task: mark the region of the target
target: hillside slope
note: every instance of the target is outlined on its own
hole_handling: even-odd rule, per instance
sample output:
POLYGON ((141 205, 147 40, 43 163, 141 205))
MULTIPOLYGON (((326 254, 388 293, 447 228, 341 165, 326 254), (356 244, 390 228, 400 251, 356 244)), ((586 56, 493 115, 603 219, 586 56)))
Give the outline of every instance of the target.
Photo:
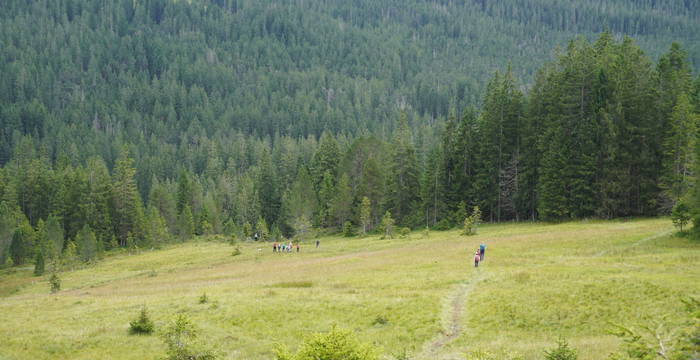
MULTIPOLYGON (((395 0, 378 2, 369 0, 291 1, 201 0, 189 1, 7 0, 0 5, 0 117, 9 123, 16 105, 38 102, 32 120, 1 128, 0 165, 7 161, 18 133, 67 137, 49 143, 75 140, 75 131, 87 126, 107 130, 113 137, 145 141, 151 136, 176 145, 183 136, 226 134, 236 131, 259 136, 320 134, 323 129, 354 134, 364 131, 389 133, 397 107, 406 106, 429 118, 445 116, 451 104, 458 110, 481 101, 487 80, 494 71, 512 63, 514 73, 528 85, 555 48, 580 35, 591 37, 608 27, 616 34, 633 36, 655 60, 676 40, 689 50, 689 60, 697 67, 700 62, 700 46, 694 34, 700 33, 700 5, 692 1, 607 0, 589 1, 538 0, 500 1, 468 0, 449 1, 395 0)), ((95 152, 78 144, 80 152, 95 152)))
POLYGON ((300 253, 272 254, 271 244, 243 243, 241 256, 231 257, 232 246, 212 241, 191 242, 141 254, 112 256, 91 267, 61 273, 63 290, 52 296, 45 278, 32 277, 30 269, 3 273, 0 277, 0 314, 13 314, 0 322, 0 357, 15 359, 88 359, 98 357, 121 359, 160 359, 165 349, 159 336, 128 336, 128 322, 136 317, 141 306, 146 304, 160 331, 177 313, 187 314, 201 330, 203 337, 227 359, 272 358, 273 344, 280 343, 295 349, 308 333, 328 330, 332 324, 355 331, 362 340, 371 342, 388 355, 407 350, 413 354, 447 359, 478 349, 498 354, 517 353, 535 360, 561 336, 567 338, 583 360, 596 359, 618 348, 619 341, 607 333, 608 324, 636 325, 649 316, 674 324, 683 317, 682 297, 700 295, 700 248, 687 240, 668 236, 672 228, 666 219, 613 222, 580 222, 555 225, 533 224, 488 225, 481 228, 478 236, 466 238, 455 232, 431 232, 428 239, 415 232, 407 239, 379 240, 376 236, 363 239, 321 238, 321 247, 303 246, 300 253), (476 270, 471 263, 471 252, 482 242, 487 244, 486 261, 476 270), (203 292, 210 298, 207 304, 198 303, 203 292))

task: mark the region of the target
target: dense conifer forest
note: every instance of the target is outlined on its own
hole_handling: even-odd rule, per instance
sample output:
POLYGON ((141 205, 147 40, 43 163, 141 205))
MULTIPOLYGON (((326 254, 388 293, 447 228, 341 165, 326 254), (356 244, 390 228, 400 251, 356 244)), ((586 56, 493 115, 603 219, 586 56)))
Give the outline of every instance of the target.
POLYGON ((6 0, 0 8, 0 264, 13 265, 63 258, 90 261, 105 250, 116 248, 148 248, 200 234, 224 234, 244 238, 256 233, 266 239, 304 235, 315 229, 352 232, 372 231, 389 215, 401 227, 446 229, 460 224, 478 206, 487 221, 534 220, 556 221, 592 217, 604 218, 674 214, 674 218, 700 216, 700 187, 694 186, 699 167, 700 78, 694 72, 700 65, 700 3, 693 1, 614 0, 582 1, 542 0, 495 1, 341 0, 316 1, 170 0, 6 0))

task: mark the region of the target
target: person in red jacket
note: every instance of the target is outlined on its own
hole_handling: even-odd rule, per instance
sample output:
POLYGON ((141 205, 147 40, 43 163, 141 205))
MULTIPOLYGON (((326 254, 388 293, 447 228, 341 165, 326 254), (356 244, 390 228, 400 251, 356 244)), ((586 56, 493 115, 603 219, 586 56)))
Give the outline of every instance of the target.
POLYGON ((480 258, 480 252, 478 249, 475 253, 474 258, 474 266, 477 267, 479 266, 480 258))

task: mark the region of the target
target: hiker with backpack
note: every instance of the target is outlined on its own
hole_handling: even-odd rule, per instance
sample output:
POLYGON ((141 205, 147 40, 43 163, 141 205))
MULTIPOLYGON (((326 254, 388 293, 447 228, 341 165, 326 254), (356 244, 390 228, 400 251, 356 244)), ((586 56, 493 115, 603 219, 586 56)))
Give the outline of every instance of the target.
POLYGON ((486 247, 485 244, 481 243, 479 248, 480 256, 480 261, 483 261, 485 257, 485 251, 486 247))
POLYGON ((475 253, 474 258, 474 266, 477 267, 479 266, 480 258, 480 252, 478 249, 475 253))

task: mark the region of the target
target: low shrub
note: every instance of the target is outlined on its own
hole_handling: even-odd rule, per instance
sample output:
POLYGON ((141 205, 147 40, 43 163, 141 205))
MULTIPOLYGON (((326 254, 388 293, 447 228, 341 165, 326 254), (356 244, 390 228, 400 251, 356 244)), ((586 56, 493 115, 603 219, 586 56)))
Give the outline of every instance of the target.
POLYGON ((209 300, 209 299, 206 293, 203 293, 199 298, 199 302, 200 304, 204 304, 208 302, 209 300))
POLYGON ((389 322, 387 318, 382 315, 378 315, 372 322, 372 325, 384 325, 388 323, 389 322))
POLYGON ((444 231, 449 230, 452 228, 452 224, 450 222, 447 218, 443 218, 432 228, 435 230, 440 231, 444 231))
POLYGON ((141 309, 140 314, 138 318, 130 322, 130 326, 129 331, 132 334, 151 334, 155 330, 155 326, 148 316, 147 309, 144 305, 141 309))
POLYGON ((546 360, 577 360, 577 354, 575 350, 570 348, 568 344, 565 340, 560 338, 558 341, 557 347, 550 350, 544 351, 545 357, 546 360))
POLYGON ((377 349, 368 344, 364 344, 359 342, 352 332, 344 330, 340 330, 333 326, 329 332, 316 334, 307 339, 300 347, 296 354, 289 353, 286 349, 278 347, 275 351, 276 360, 317 360, 321 359, 326 360, 379 360, 377 349))
POLYGON ((167 348, 167 360, 213 360, 217 358, 215 352, 205 347, 205 345, 199 341, 199 331, 189 319, 183 314, 179 314, 166 329, 162 336, 167 348))
POLYGON ((56 272, 53 272, 49 280, 51 293, 55 293, 59 291, 60 291, 61 285, 61 281, 56 272))
POLYGON ((354 227, 351 222, 347 221, 343 224, 343 236, 346 237, 351 237, 355 236, 355 231, 354 227))

